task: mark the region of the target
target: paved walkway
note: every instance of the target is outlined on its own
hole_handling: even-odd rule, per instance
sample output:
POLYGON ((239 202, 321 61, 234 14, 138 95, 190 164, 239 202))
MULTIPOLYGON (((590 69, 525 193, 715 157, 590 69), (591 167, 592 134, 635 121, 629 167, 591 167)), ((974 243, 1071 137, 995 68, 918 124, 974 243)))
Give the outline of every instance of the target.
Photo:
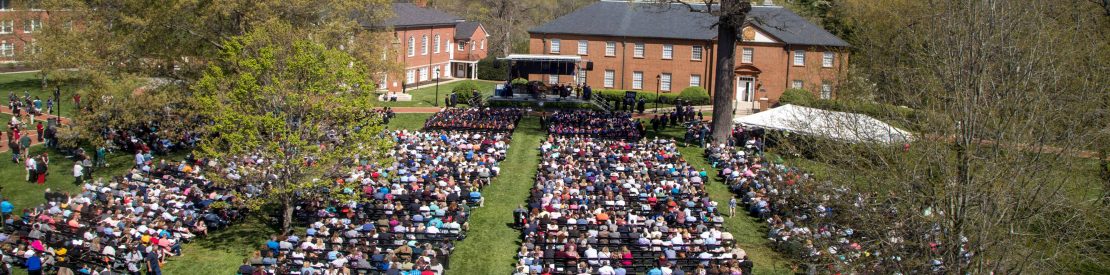
MULTIPOLYGON (((24 135, 29 136, 32 140, 31 146, 36 146, 43 143, 38 138, 38 134, 35 125, 31 124, 32 125, 25 125, 24 129, 20 132, 24 135)), ((71 124, 71 118, 61 117, 53 115, 45 114, 35 116, 35 121, 45 122, 51 118, 58 118, 61 124, 71 124)), ((13 112, 6 106, 0 106, 0 113, 6 114, 14 116, 13 112)), ((11 149, 4 143, 0 145, 0 153, 7 152, 11 149)), ((2 122, 6 125, 7 121, 2 122)))

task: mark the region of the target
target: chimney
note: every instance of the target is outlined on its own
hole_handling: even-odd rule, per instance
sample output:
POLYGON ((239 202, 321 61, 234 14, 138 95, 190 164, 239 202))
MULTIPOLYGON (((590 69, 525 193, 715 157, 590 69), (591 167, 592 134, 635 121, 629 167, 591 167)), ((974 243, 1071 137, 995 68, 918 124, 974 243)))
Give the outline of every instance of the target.
POLYGON ((427 7, 428 1, 429 0, 413 0, 412 2, 415 6, 423 8, 427 7))
POLYGON ((775 6, 774 1, 772 0, 764 0, 763 3, 764 6, 775 6))

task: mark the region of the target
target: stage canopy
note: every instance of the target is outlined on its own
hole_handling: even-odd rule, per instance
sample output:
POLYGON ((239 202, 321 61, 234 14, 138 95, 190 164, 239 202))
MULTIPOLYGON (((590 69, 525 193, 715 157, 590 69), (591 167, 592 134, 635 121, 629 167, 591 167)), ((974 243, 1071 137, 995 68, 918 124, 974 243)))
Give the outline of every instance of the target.
POLYGON ((521 77, 526 79, 529 74, 564 75, 577 75, 578 63, 582 60, 580 56, 566 55, 546 55, 524 54, 513 54, 498 59, 509 62, 510 74, 511 78, 516 78, 521 77))
POLYGON ((859 114, 824 110, 788 104, 765 111, 735 119, 736 123, 747 126, 752 126, 766 129, 786 131, 802 134, 839 140, 852 143, 876 143, 899 144, 913 140, 912 134, 866 115, 859 114))

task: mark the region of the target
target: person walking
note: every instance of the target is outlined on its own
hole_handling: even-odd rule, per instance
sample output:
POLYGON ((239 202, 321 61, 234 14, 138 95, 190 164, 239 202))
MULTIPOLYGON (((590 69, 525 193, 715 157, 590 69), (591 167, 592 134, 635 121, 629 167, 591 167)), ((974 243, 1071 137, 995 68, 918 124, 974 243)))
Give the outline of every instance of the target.
POLYGON ((737 207, 737 201, 735 196, 732 196, 729 201, 728 203, 729 211, 729 216, 730 218, 734 216, 736 207, 737 207))
POLYGON ((81 164, 80 162, 75 162, 73 168, 73 175, 75 179, 74 184, 77 185, 81 185, 84 174, 84 168, 81 164))

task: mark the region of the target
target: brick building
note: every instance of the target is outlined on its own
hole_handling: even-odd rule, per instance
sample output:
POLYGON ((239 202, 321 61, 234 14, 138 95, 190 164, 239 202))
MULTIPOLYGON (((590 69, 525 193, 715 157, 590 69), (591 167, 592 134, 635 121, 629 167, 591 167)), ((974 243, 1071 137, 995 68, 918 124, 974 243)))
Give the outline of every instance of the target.
POLYGON ((35 45, 34 33, 41 31, 43 27, 43 22, 48 14, 42 10, 26 8, 26 5, 14 5, 11 0, 0 0, 0 63, 5 63, 14 62, 22 59, 21 55, 37 49, 35 45))
MULTIPOLYGON (((477 75, 477 61, 487 56, 487 32, 479 22, 468 22, 459 17, 427 7, 421 0, 414 3, 393 3, 393 18, 386 20, 383 27, 392 27, 394 37, 393 46, 396 62, 402 66, 401 74, 386 74, 379 81, 379 89, 394 92, 404 91, 411 87, 436 81, 437 69, 441 79, 453 79, 460 78, 475 79, 477 75)), ((378 26, 366 26, 370 28, 381 28, 378 26)))
MULTIPOLYGON (((714 64, 717 51, 715 17, 705 13, 691 11, 686 5, 676 4, 667 5, 621 1, 601 1, 529 30, 530 38, 529 52, 533 54, 578 55, 594 64, 592 72, 581 71, 578 76, 532 75, 532 80, 565 83, 585 83, 595 88, 648 91, 677 92, 689 86, 704 86, 713 96, 714 64)), ((777 6, 755 6, 749 14, 750 21, 743 29, 736 46, 735 95, 738 109, 756 109, 777 102, 784 91, 790 88, 806 89, 823 98, 833 97, 847 70, 849 44, 785 8, 777 6)))

